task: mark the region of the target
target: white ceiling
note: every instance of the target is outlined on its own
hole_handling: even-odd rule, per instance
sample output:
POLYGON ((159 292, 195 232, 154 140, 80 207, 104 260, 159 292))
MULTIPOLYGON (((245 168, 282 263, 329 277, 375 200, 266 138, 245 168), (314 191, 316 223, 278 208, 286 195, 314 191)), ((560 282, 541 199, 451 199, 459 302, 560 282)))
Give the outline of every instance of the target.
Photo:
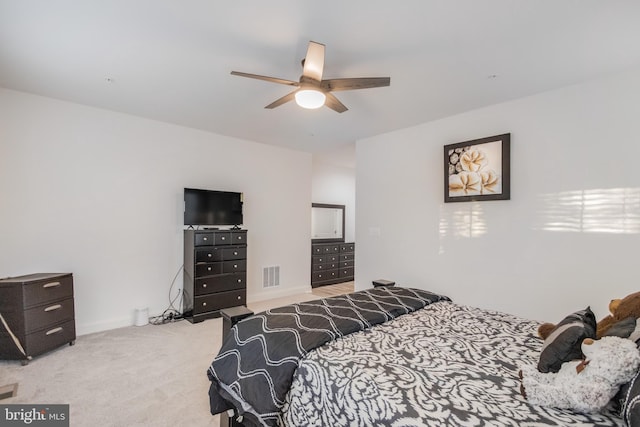
POLYGON ((191 127, 244 139, 319 153, 343 148, 358 139, 579 82, 640 65, 640 1, 636 0, 352 0, 348 1, 258 0, 217 1, 213 0, 0 0, 0 86, 191 127), (335 93, 350 110, 341 115, 329 109, 305 110, 291 102, 271 111, 262 107, 291 91, 290 87, 229 75, 232 70, 298 80, 309 39, 326 44, 325 78, 391 76, 391 87, 335 93))

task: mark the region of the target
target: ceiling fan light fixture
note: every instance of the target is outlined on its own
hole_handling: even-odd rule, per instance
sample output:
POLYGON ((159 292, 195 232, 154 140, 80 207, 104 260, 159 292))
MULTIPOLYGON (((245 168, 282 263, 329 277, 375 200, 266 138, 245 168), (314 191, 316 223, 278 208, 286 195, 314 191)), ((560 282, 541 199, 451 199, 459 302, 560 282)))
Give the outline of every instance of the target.
POLYGON ((308 109, 316 109, 321 107, 325 104, 326 96, 323 92, 313 89, 304 89, 298 90, 295 94, 295 99, 297 104, 301 107, 308 109))

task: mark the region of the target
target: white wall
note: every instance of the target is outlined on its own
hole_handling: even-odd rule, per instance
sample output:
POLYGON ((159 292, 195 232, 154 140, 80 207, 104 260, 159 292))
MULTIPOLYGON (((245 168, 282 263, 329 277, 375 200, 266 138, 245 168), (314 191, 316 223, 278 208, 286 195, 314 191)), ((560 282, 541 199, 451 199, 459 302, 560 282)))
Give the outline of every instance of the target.
POLYGON ((495 309, 534 319, 556 322, 570 312, 591 305, 598 319, 607 315, 607 301, 639 290, 640 282, 637 264, 640 251, 640 106, 640 69, 630 72, 478 110, 357 142, 356 289, 367 288, 375 278, 393 279, 402 284, 444 293, 460 303, 495 309), (443 204, 443 145, 511 132, 511 200, 443 204))
POLYGON ((355 175, 356 173, 354 168, 332 164, 325 161, 319 160, 314 156, 312 164, 312 202, 317 203, 338 204, 345 205, 345 242, 351 242, 355 241, 355 175))
MULTIPOLYGON (((12 91, 0 90, 0 237, 0 277, 40 272, 73 272, 75 281, 76 324, 79 334, 133 324, 134 307, 149 306, 151 314, 159 314, 168 306, 171 281, 182 264, 182 192, 185 187, 244 192, 244 227, 248 229, 248 301, 309 290, 311 175, 311 154, 226 137, 173 125, 12 91), (267 292, 262 290, 262 267, 273 265, 281 266, 281 287, 267 292)), ((180 274, 176 283, 180 287, 183 279, 180 274)))

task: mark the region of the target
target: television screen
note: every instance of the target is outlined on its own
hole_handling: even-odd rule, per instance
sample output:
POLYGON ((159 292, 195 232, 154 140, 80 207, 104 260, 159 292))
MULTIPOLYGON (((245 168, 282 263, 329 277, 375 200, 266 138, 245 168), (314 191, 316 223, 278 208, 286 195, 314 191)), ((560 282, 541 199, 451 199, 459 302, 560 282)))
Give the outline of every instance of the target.
POLYGON ((184 225, 239 225, 243 224, 243 213, 242 209, 243 199, 242 193, 237 192, 217 191, 204 190, 184 188, 184 225))

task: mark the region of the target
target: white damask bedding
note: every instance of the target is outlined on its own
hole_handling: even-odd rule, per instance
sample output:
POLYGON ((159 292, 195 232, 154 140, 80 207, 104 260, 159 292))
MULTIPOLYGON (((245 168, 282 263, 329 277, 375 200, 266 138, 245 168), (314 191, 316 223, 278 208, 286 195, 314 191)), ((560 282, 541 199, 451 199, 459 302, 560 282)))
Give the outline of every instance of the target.
POLYGON ((286 426, 527 426, 622 426, 624 422, 609 409, 600 414, 580 414, 569 411, 530 405, 521 395, 519 389, 518 369, 523 363, 536 364, 542 341, 536 337, 537 323, 501 313, 463 306, 442 301, 378 326, 330 342, 308 353, 299 365, 285 403, 282 418, 286 426))

